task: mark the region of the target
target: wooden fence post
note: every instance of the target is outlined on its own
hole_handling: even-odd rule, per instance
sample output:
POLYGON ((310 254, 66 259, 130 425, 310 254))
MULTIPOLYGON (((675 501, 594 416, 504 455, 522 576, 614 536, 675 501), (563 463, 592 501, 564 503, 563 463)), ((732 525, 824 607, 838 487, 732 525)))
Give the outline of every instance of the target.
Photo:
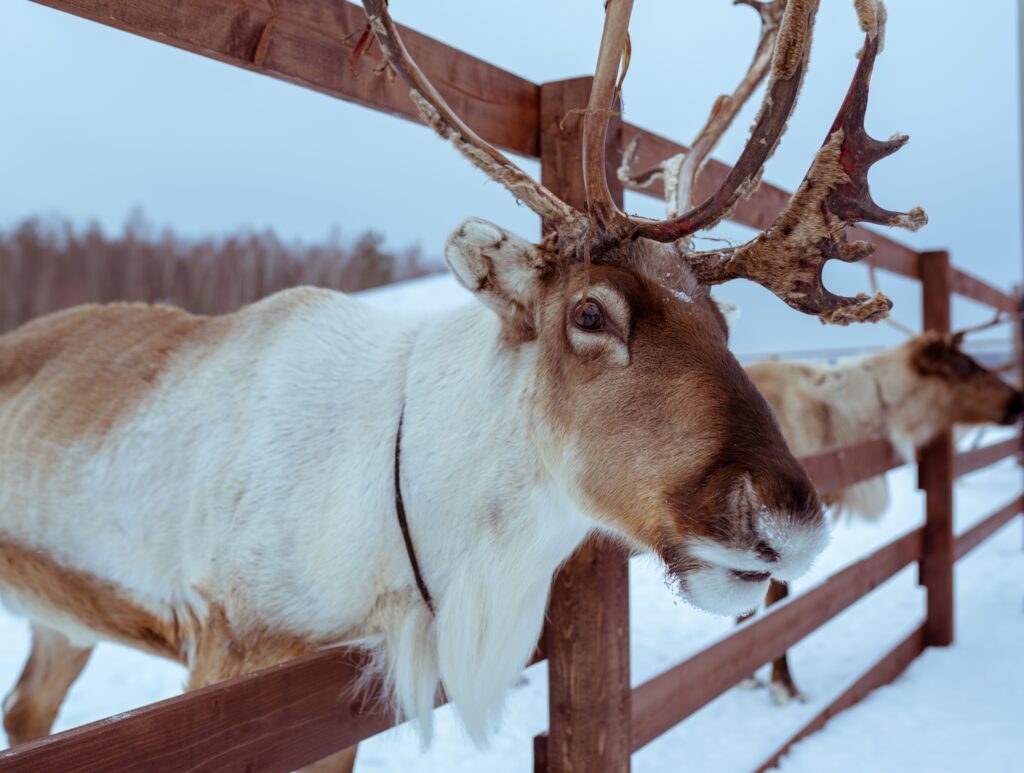
MULTIPOLYGON (((535 745, 535 770, 539 773, 624 773, 630 770, 630 679, 629 656, 628 563, 626 551, 593 538, 583 545, 556 577, 552 590, 543 649, 548 661, 550 723, 547 736, 538 736, 535 745)), ((587 106, 592 80, 591 76, 541 85, 541 182, 569 204, 581 207, 585 204, 582 171, 582 115, 568 111, 587 106)), ((621 145, 621 122, 613 116, 609 126, 609 165, 617 164, 621 145)), ((621 206, 622 188, 611 168, 607 176, 611 194, 621 206)))
MULTIPOLYGON (((952 643, 954 635, 954 598, 953 575, 955 559, 955 544, 953 530, 953 485, 954 477, 952 432, 947 430, 925 447, 920 455, 920 482, 926 496, 926 520, 924 528, 924 550, 921 565, 921 582, 927 589, 927 617, 925 625, 926 643, 931 646, 946 646, 952 643)), ((951 271, 948 251, 920 253, 920 269, 923 297, 923 328, 946 334, 951 330, 951 271)))

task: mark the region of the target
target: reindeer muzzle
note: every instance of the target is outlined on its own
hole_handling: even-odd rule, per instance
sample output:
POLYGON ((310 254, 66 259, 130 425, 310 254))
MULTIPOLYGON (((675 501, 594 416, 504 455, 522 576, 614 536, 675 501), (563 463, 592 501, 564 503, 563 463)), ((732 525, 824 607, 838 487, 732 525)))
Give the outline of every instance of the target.
POLYGON ((1024 400, 1020 391, 1015 391, 1013 395, 1007 404, 1005 413, 1001 423, 1004 425, 1012 425, 1016 424, 1024 413, 1024 400))

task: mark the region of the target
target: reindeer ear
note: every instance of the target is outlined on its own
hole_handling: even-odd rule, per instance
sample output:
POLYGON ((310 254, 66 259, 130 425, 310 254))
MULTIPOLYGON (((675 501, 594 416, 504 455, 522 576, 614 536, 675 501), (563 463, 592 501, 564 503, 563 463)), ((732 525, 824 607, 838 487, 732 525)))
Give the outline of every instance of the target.
POLYGON ((533 244, 486 221, 469 217, 449 237, 445 250, 445 260, 458 281, 498 314, 504 323, 530 339, 535 335, 533 308, 540 295, 541 278, 550 266, 544 253, 533 244))
POLYGON ((913 357, 914 364, 920 373, 927 375, 936 375, 947 376, 951 374, 952 360, 950 342, 947 337, 936 334, 925 334, 913 357))

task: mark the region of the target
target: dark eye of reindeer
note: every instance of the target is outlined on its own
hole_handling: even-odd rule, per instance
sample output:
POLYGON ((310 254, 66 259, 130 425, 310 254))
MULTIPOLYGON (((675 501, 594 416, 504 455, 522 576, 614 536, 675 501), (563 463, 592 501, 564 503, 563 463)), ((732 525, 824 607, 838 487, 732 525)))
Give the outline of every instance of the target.
POLYGON ((591 331, 599 331, 605 326, 604 313, 602 307, 595 301, 589 299, 578 302, 572 313, 572 317, 574 325, 582 330, 591 331))

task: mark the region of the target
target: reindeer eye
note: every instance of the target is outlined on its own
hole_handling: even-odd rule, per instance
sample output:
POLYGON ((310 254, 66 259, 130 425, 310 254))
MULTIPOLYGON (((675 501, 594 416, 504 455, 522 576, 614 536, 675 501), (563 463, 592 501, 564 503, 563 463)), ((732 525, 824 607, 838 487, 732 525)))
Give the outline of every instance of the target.
POLYGON ((593 332, 603 329, 605 322, 603 309, 598 303, 589 299, 578 302, 572 313, 572 319, 575 326, 580 329, 593 332))

